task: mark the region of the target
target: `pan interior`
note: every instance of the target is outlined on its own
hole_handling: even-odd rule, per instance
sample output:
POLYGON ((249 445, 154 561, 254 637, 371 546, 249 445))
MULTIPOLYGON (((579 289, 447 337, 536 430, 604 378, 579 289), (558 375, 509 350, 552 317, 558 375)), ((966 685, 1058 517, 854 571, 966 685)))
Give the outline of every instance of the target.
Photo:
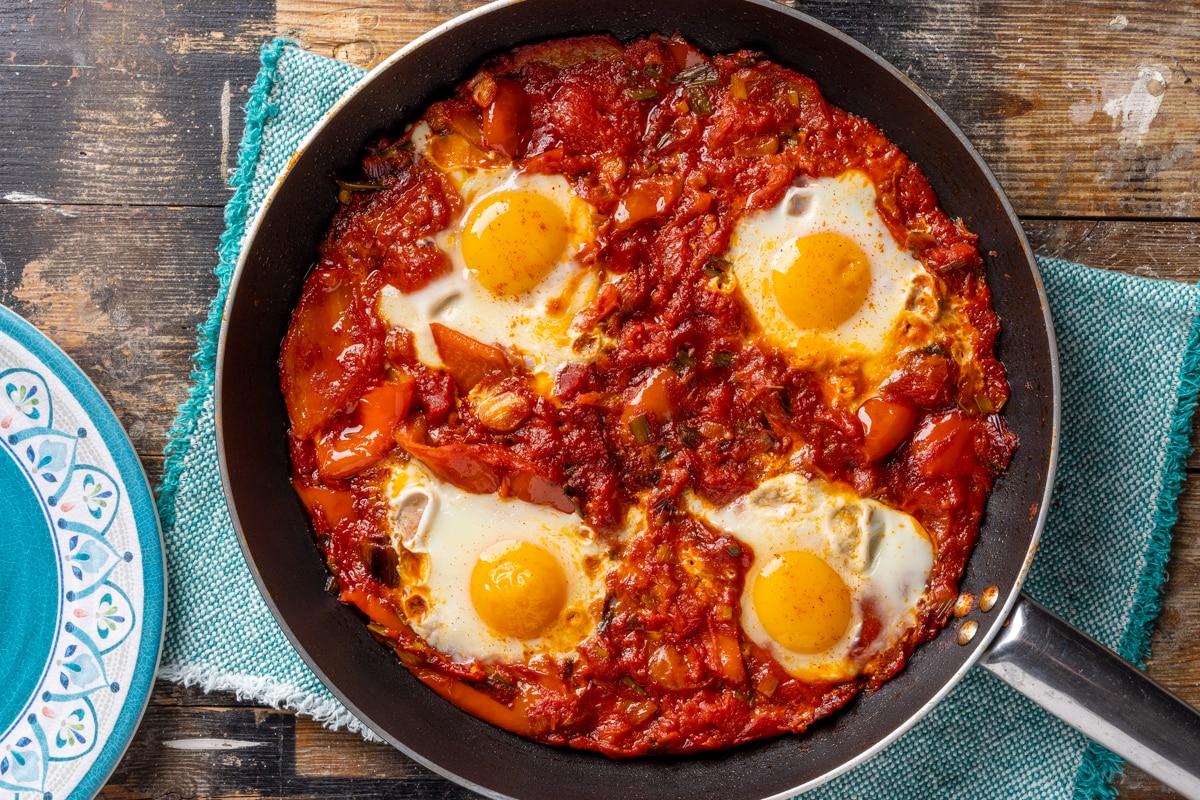
POLYGON ((393 654, 373 641, 358 615, 323 591, 325 572, 305 515, 288 482, 287 422, 276 370, 279 342, 337 200, 333 173, 358 163, 363 145, 379 132, 397 129, 467 76, 485 56, 525 42, 604 30, 624 39, 655 31, 679 31, 709 52, 752 49, 815 78, 830 101, 875 122, 925 170, 944 208, 981 236, 996 306, 1004 326, 999 349, 1014 392, 1004 418, 1022 442, 1007 475, 997 484, 962 588, 978 593, 997 584, 1003 600, 1015 594, 1036 536, 1052 463, 1055 410, 1054 357, 1039 279, 1020 227, 989 172, 951 123, 899 74, 856 43, 803 15, 758 0, 619 0, 591 5, 552 0, 526 0, 487 7, 445 27, 377 70, 322 128, 298 157, 261 218, 233 282, 223 327, 217 391, 220 454, 231 512, 256 579, 285 632, 316 672, 345 703, 389 741, 442 774, 492 797, 630 800, 711 797, 756 798, 788 794, 845 770, 897 735, 959 676, 1002 619, 998 611, 984 618, 973 645, 963 648, 947 633, 920 648, 900 675, 809 731, 702 756, 613 761, 599 755, 538 745, 491 726, 446 703, 410 676, 393 654))

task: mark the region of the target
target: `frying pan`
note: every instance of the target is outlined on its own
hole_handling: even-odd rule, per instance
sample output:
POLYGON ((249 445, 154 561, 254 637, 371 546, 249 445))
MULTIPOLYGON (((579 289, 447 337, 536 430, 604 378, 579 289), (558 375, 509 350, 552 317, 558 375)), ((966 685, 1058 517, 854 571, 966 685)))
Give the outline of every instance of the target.
POLYGON ((1058 446, 1059 394, 1056 350, 1043 287, 1019 222, 987 167, 947 116, 898 71, 854 41, 814 19, 763 0, 611 0, 591 4, 569 0, 502 0, 451 21, 422 37, 384 62, 335 107, 305 142, 255 220, 232 282, 220 339, 216 392, 219 458, 230 511, 255 578, 286 635, 325 684, 381 737, 440 774, 492 798, 623 800, 784 797, 815 786, 870 757, 906 731, 978 661, 1111 748, 1190 796, 1200 797, 1200 716, 1128 665, 1021 595, 1020 588, 1046 518, 1058 446), (898 676, 800 736, 783 736, 713 754, 614 761, 598 754, 544 746, 510 734, 459 710, 423 686, 371 637, 358 614, 323 591, 326 574, 305 513, 288 483, 287 419, 276 370, 280 341, 337 200, 333 174, 356 166, 366 142, 381 131, 398 130, 475 69, 484 57, 523 43, 603 30, 625 40, 640 34, 678 31, 711 53, 751 48, 816 79, 829 101, 875 122, 924 169, 945 210, 979 234, 1003 331, 998 348, 1014 391, 1004 416, 1022 444, 990 499, 979 541, 960 586, 978 597, 997 586, 999 601, 987 614, 978 608, 920 648, 898 676))

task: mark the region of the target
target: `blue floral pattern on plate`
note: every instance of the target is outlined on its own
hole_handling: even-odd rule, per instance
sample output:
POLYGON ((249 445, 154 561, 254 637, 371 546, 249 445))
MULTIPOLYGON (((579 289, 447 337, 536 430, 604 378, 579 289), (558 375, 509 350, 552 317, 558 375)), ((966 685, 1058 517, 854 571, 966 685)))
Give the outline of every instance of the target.
POLYGON ((0 707, 0 797, 52 799, 94 796, 111 773, 136 729, 150 692, 160 650, 165 606, 165 582, 161 534, 151 495, 137 458, 111 410, 79 369, 47 339, 6 308, 0 307, 0 459, 8 459, 0 473, 6 516, 0 523, 18 526, 0 534, 12 596, 0 616, 24 614, 31 622, 0 622, 0 659, 18 665, 12 679, 29 690, 9 691, 0 707))

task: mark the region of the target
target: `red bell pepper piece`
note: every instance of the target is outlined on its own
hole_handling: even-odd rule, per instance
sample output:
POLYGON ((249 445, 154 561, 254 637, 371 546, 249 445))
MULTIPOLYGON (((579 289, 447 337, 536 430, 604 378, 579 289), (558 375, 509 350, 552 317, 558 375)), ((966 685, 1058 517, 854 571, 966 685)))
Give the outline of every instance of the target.
POLYGON ((399 373, 394 377, 367 391, 359 400, 355 408, 341 419, 340 423, 320 436, 316 443, 319 474, 326 479, 345 479, 375 464, 394 446, 393 433, 407 414, 412 402, 413 392, 413 379, 405 373, 399 373))

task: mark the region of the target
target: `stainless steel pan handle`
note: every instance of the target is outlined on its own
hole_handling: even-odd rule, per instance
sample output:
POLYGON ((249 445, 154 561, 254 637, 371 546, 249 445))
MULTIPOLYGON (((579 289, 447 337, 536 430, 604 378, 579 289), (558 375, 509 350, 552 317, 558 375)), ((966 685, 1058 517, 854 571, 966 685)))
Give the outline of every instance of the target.
POLYGON ((1020 595, 1005 625, 979 663, 1011 686, 1097 742, 1125 758, 1187 797, 1200 800, 1200 714, 1119 656, 1072 627, 1027 596, 1020 595))

